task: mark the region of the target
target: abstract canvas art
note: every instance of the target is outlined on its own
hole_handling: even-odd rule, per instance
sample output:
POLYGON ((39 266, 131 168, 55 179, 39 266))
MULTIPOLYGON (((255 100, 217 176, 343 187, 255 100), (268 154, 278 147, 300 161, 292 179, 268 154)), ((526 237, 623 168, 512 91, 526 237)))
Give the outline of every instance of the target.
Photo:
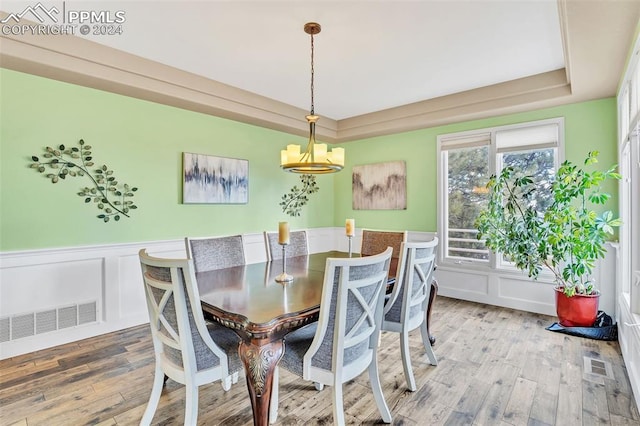
POLYGON ((183 203, 244 204, 248 203, 248 181, 249 175, 248 160, 189 153, 183 153, 183 203))
POLYGON ((389 162, 363 165, 353 167, 352 183, 353 193, 353 210, 402 210, 406 209, 406 163, 402 161, 389 162))

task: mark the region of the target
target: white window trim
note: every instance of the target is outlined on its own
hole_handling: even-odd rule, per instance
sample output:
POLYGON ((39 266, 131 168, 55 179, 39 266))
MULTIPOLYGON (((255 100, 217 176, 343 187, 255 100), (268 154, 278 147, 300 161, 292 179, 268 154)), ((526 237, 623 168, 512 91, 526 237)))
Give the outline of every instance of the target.
POLYGON ((621 245, 617 292, 618 300, 628 304, 628 308, 635 318, 635 323, 640 323, 640 244, 638 240, 640 236, 640 221, 638 217, 640 213, 640 202, 637 195, 640 191, 640 138, 638 134, 640 130, 640 77, 640 36, 638 36, 633 47, 633 52, 626 70, 617 96, 618 116, 618 153, 623 181, 620 182, 619 204, 620 216, 623 222, 620 234, 621 245), (629 163, 622 164, 625 160, 629 163))
MULTIPOLYGON (((447 158, 443 153, 450 149, 477 146, 486 146, 488 143, 478 143, 479 136, 488 136, 489 158, 490 175, 497 173, 497 161, 496 134, 501 131, 511 130, 555 124, 558 126, 557 158, 556 169, 564 160, 564 142, 565 136, 564 117, 558 117, 547 119, 513 124, 440 135, 437 136, 437 155, 438 161, 437 186, 438 214, 437 220, 438 226, 438 236, 440 241, 438 253, 438 262, 443 266, 452 266, 483 272, 494 270, 507 273, 519 274, 523 273, 513 266, 504 262, 499 262, 496 255, 490 252, 488 262, 486 261, 446 255, 448 250, 448 240, 446 235, 448 216, 448 205, 447 201, 448 187, 448 180, 444 170, 448 170, 447 163, 447 158), (460 139, 468 139, 471 143, 460 143, 460 139)), ((552 274, 542 270, 540 278, 552 278, 552 274)), ((518 147, 523 150, 528 147, 518 147)))

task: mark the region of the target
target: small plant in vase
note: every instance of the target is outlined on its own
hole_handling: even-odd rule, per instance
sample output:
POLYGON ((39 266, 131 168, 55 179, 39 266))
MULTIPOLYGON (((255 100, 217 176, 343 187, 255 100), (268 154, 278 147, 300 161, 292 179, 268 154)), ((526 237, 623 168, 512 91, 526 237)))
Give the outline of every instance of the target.
MULTIPOLYGON (((518 268, 527 272, 528 276, 536 279, 543 268, 552 272, 556 285, 556 303, 561 326, 592 326, 597 314, 599 292, 595 287, 591 277, 596 260, 604 256, 606 239, 614 234, 614 228, 622 223, 609 210, 599 215, 592 209, 593 205, 604 205, 611 196, 601 190, 602 183, 609 179, 617 180, 621 177, 615 170, 615 166, 605 171, 586 171, 566 160, 559 168, 550 188, 551 205, 544 209, 538 209, 535 200, 538 191, 549 191, 537 187, 532 176, 519 175, 513 167, 505 167, 499 175, 491 177, 488 182, 489 198, 487 207, 481 212, 476 224, 479 231, 477 239, 483 239, 490 250, 503 255, 518 268)), ((598 151, 589 152, 583 164, 588 167, 597 163, 598 151)))

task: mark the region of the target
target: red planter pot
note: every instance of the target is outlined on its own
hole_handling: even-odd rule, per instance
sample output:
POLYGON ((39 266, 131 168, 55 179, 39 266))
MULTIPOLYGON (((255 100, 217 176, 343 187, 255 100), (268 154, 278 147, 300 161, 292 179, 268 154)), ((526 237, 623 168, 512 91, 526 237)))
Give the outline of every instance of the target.
POLYGON ((593 326, 597 316, 600 294, 586 295, 576 295, 568 298, 563 292, 563 288, 555 288, 556 309, 560 325, 567 327, 589 327, 593 326))

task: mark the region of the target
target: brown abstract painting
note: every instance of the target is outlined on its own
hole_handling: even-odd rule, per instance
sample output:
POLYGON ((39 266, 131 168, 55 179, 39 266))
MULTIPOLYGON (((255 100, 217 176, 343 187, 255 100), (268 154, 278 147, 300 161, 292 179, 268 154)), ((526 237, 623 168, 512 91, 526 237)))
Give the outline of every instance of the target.
POLYGON ((402 161, 389 162, 363 165, 353 167, 352 183, 353 193, 353 210, 402 210, 406 209, 406 163, 402 161))

